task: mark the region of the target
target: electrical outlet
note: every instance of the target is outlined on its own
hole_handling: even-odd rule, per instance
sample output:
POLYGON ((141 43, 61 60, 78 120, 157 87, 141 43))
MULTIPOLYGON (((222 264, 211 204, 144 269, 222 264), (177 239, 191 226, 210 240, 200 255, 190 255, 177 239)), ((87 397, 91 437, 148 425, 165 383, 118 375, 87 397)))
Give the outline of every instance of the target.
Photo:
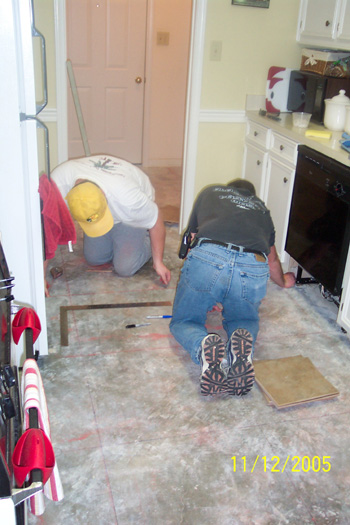
POLYGON ((157 45, 169 45, 169 32, 157 32, 157 45))
POLYGON ((213 41, 211 42, 210 51, 210 60, 213 61, 221 61, 222 47, 222 41, 213 41))

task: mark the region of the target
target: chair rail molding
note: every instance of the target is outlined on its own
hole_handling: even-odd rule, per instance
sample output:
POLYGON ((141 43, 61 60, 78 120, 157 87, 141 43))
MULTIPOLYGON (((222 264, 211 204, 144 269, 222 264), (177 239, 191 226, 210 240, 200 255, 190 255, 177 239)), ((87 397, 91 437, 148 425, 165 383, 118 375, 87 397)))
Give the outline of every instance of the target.
POLYGON ((199 122, 234 123, 245 123, 247 119, 245 110, 222 110, 200 109, 199 122))

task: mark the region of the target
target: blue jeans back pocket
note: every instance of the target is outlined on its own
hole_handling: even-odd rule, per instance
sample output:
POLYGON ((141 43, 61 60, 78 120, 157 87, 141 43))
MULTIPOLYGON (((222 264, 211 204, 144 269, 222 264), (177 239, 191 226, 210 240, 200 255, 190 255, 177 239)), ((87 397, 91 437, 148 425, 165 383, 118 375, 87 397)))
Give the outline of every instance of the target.
POLYGON ((185 276, 188 287, 195 291, 202 292, 210 292, 216 284, 224 265, 213 261, 210 261, 209 258, 204 258, 192 252, 188 256, 183 269, 185 272, 185 276))
POLYGON ((242 294, 242 298, 249 302, 253 304, 259 303, 266 295, 267 282, 269 277, 269 271, 265 268, 259 269, 257 266, 255 270, 255 268, 248 271, 240 271, 242 294))

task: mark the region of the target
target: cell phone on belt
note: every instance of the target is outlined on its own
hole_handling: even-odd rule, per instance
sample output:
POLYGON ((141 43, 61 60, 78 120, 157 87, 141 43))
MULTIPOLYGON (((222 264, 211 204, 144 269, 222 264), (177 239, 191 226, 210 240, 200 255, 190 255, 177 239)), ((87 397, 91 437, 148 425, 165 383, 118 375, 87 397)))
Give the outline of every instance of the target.
POLYGON ((189 228, 184 232, 178 255, 180 259, 184 259, 186 257, 189 250, 192 238, 191 233, 189 228))

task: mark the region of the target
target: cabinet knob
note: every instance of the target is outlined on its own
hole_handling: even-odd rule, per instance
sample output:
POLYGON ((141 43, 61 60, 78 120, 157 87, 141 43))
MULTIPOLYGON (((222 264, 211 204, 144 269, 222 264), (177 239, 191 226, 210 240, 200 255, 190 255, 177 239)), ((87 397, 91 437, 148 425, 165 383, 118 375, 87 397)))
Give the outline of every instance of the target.
POLYGON ((283 181, 285 182, 283 183, 287 183, 288 182, 288 178, 286 177, 284 177, 283 181))
POLYGON ((260 166, 261 162, 260 160, 257 160, 257 166, 260 166))
POLYGON ((280 150, 283 151, 284 149, 284 147, 281 143, 280 148, 280 150))
POLYGON ((259 134, 258 133, 257 131, 254 131, 254 135, 255 137, 259 134))
POLYGON ((331 22, 328 20, 325 22, 325 26, 328 27, 329 26, 331 22))

